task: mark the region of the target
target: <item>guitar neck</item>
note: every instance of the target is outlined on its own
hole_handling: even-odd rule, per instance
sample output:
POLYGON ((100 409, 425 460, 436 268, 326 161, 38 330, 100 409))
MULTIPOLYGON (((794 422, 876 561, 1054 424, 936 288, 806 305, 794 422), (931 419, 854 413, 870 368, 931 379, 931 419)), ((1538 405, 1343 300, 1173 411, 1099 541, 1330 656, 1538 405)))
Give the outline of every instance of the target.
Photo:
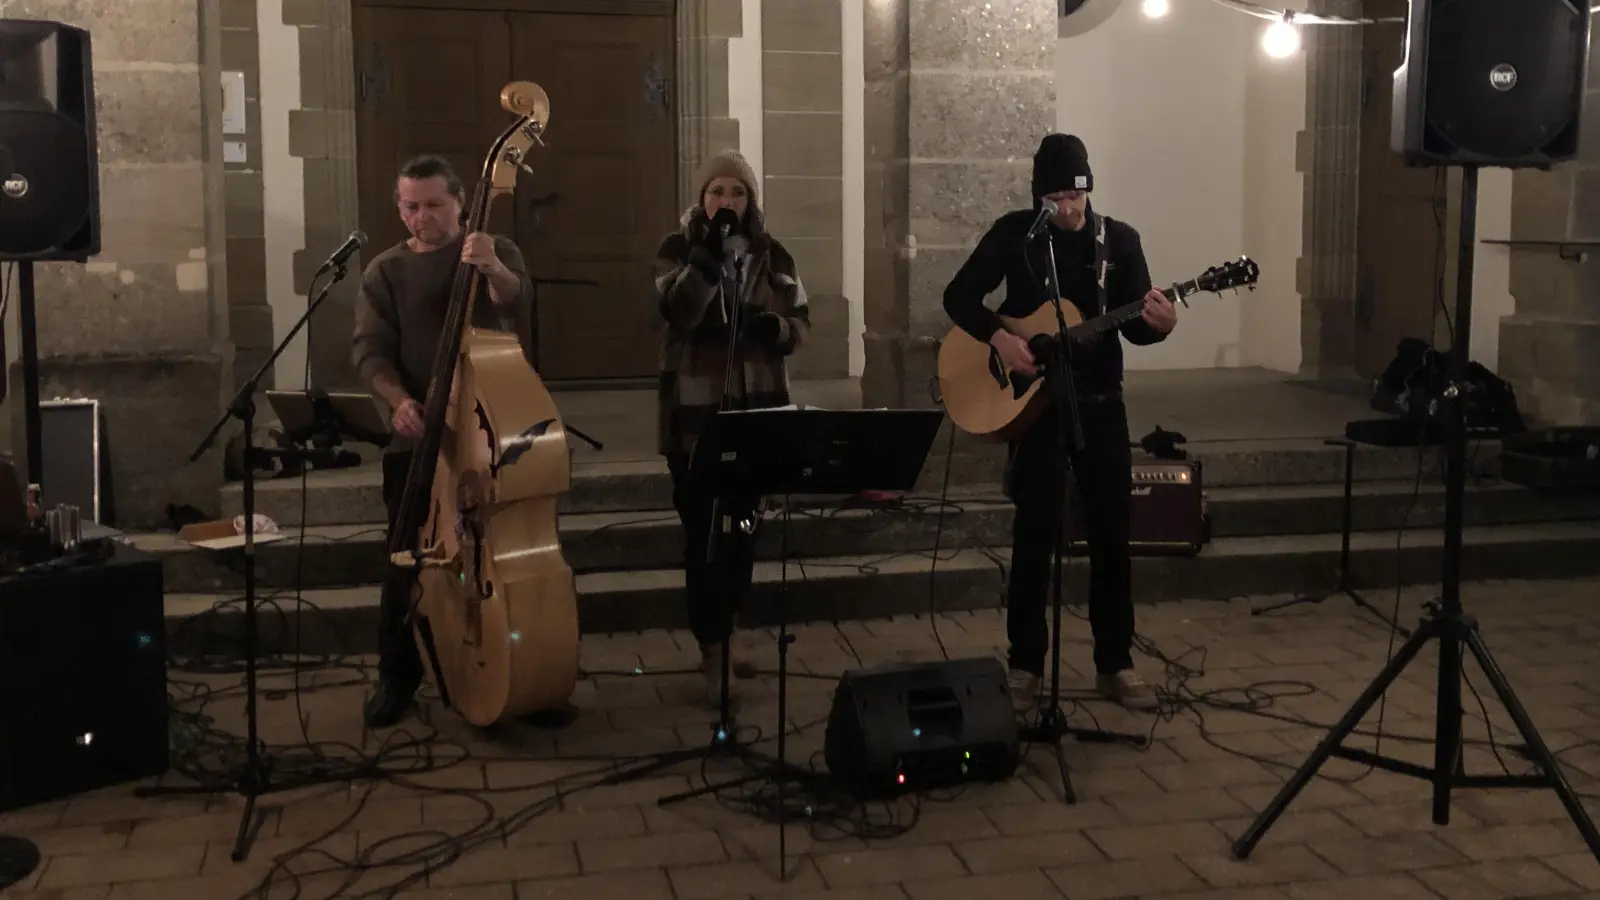
MULTIPOLYGON (((1068 329, 1069 337, 1080 340, 1091 338, 1118 328, 1140 317, 1145 306, 1142 298, 1136 301, 1113 309, 1105 313, 1087 320, 1068 329)), ((1170 302, 1176 302, 1199 290, 1193 280, 1161 290, 1162 295, 1170 302)))

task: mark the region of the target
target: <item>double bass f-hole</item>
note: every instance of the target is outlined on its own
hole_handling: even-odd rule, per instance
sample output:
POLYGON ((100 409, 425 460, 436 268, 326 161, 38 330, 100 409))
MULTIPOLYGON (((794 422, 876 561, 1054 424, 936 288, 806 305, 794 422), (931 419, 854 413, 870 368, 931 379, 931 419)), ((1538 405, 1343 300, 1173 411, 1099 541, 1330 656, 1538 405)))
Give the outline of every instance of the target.
POLYGON ((470 534, 470 542, 472 549, 472 571, 476 598, 480 600, 493 596, 493 582, 484 577, 484 528, 473 518, 469 518, 467 529, 470 534))

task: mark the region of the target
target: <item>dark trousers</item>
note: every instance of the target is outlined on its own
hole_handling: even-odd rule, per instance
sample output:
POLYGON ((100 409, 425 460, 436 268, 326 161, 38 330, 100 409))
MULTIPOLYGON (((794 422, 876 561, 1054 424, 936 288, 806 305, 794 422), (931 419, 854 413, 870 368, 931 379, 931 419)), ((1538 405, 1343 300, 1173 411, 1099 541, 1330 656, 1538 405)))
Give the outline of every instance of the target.
MULTIPOLYGON (((1085 446, 1071 457, 1078 485, 1077 502, 1067 515, 1083 517, 1091 569, 1088 609, 1094 644, 1094 661, 1097 673, 1110 674, 1130 668, 1134 618, 1131 595, 1130 526, 1131 452, 1125 406, 1120 397, 1080 401, 1079 410, 1085 446)), ((1051 543, 1067 466, 1057 453, 1058 412, 1053 405, 1012 448, 1009 483, 1015 508, 1013 549, 1008 594, 1007 626, 1011 667, 1042 676, 1050 641, 1051 543)))
MULTIPOLYGON (((422 665, 416 642, 407 620, 411 606, 415 573, 389 565, 386 570, 380 596, 379 677, 384 681, 401 690, 415 690, 422 680, 422 665)), ((411 451, 384 453, 382 460, 382 493, 387 512, 389 532, 394 529, 412 457, 411 451)), ((416 550, 417 534, 410 534, 406 549, 416 550)))
MULTIPOLYGON (((687 457, 673 455, 667 457, 673 484, 673 501, 684 531, 684 563, 687 610, 690 629, 703 649, 718 644, 731 636, 734 617, 741 601, 751 585, 753 569, 753 539, 735 524, 726 529, 718 528, 719 544, 714 559, 708 563, 707 547, 711 536, 713 505, 717 489, 714 472, 704 472, 691 466, 687 457)), ((744 519, 754 507, 749 503, 737 502, 735 519, 744 519)), ((723 503, 724 517, 730 511, 729 504, 723 503)))

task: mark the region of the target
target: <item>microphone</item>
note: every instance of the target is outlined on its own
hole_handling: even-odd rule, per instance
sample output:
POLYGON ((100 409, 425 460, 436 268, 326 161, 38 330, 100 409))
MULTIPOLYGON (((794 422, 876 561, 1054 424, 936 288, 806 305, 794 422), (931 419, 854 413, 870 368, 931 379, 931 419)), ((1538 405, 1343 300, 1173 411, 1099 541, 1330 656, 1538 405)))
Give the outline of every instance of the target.
POLYGON ((342 245, 328 258, 318 271, 325 272, 333 268, 342 268, 351 256, 364 247, 368 240, 367 236, 361 229, 352 232, 342 245))
POLYGON ((1053 202, 1047 199, 1041 199, 1040 209, 1035 219, 1027 233, 1027 239, 1031 240, 1044 228, 1048 220, 1058 213, 1058 206, 1053 202))

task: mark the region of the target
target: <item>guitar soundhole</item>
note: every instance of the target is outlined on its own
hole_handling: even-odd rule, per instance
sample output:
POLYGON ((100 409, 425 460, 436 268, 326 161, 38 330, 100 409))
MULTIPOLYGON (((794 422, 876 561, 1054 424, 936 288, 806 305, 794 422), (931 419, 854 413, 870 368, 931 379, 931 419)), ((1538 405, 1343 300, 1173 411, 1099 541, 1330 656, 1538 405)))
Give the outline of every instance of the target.
POLYGON ((1020 400, 1034 382, 1035 377, 1013 372, 1010 377, 1010 386, 1012 390, 1014 400, 1020 400))
POLYGON ((1008 376, 997 350, 991 349, 989 356, 989 371, 991 375, 1002 390, 1010 386, 1008 376))

